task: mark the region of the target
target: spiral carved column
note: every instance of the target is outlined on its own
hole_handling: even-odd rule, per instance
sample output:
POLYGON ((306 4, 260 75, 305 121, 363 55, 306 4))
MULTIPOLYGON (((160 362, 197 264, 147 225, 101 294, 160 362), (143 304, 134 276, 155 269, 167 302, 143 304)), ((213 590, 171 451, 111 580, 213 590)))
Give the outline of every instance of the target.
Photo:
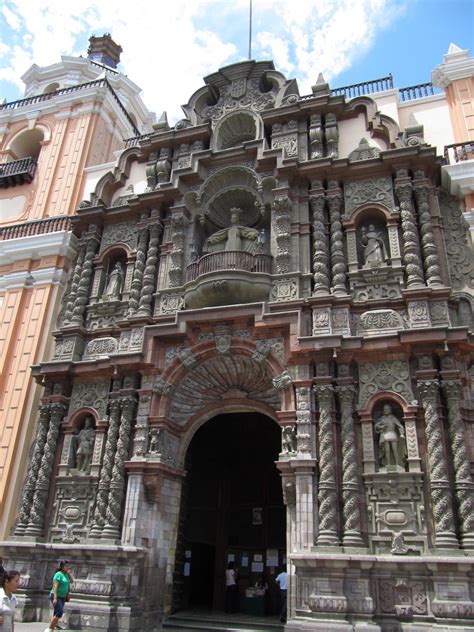
POLYGON ((319 531, 316 544, 324 546, 336 546, 340 544, 336 529, 337 517, 336 462, 335 464, 333 408, 333 387, 328 384, 323 385, 316 385, 314 389, 319 403, 319 427, 318 431, 319 453, 319 479, 318 494, 319 516, 319 531))
POLYGON ((82 270, 86 252, 86 244, 82 244, 79 249, 75 265, 73 270, 70 289, 67 299, 66 307, 64 315, 64 324, 70 323, 76 298, 82 270))
POLYGON ((139 233, 136 258, 131 285, 129 303, 129 313, 134 314, 138 309, 142 287, 143 277, 145 266, 149 235, 148 228, 144 228, 139 233))
POLYGON ((342 473, 342 484, 343 546, 364 546, 361 533, 361 521, 359 501, 359 483, 357 475, 357 468, 358 464, 353 419, 355 387, 349 385, 345 386, 337 386, 336 391, 339 400, 341 412, 342 473))
POLYGON ((122 400, 122 413, 119 434, 112 472, 106 512, 106 523, 102 532, 102 538, 120 539, 122 505, 125 488, 125 462, 128 457, 128 452, 133 418, 136 404, 136 400, 132 396, 122 400))
POLYGON ((437 248, 434 242, 433 231, 429 203, 429 189, 427 185, 415 185, 414 192, 418 208, 422 252, 426 278, 428 286, 432 286, 437 287, 442 286, 441 271, 437 248))
POLYGON ((101 536, 105 521, 112 471, 119 433, 121 405, 120 399, 114 399, 109 403, 110 416, 103 461, 100 476, 94 512, 93 523, 89 534, 93 539, 101 536))
POLYGON ((180 213, 176 213, 171 216, 171 239, 173 244, 173 248, 170 254, 170 265, 168 274, 169 278, 169 287, 178 287, 181 285, 183 276, 183 267, 184 249, 186 220, 184 214, 180 213))
POLYGON ((342 195, 338 188, 337 193, 332 193, 328 190, 327 202, 329 207, 330 227, 330 254, 332 281, 331 286, 331 293, 337 295, 346 295, 346 263, 344 251, 341 218, 341 211, 343 200, 342 195))
POLYGON ((50 405, 41 405, 40 410, 39 421, 36 436, 36 440, 26 481, 23 491, 19 512, 18 520, 13 535, 20 536, 24 534, 29 522, 31 508, 35 491, 36 484, 46 442, 50 418, 50 405))
POLYGON ((420 252, 418 231, 413 210, 412 197, 412 187, 411 182, 406 182, 402 184, 396 184, 395 189, 397 195, 400 201, 401 213, 401 222, 403 246, 403 258, 406 270, 408 288, 416 287, 420 287, 424 285, 424 279, 420 252))
POLYGON ((88 239, 79 284, 77 290, 73 311, 71 319, 71 323, 79 326, 83 325, 84 314, 89 297, 89 292, 92 274, 94 257, 99 245, 99 242, 96 236, 94 236, 88 239))
POLYGON ((153 293, 155 290, 155 281, 157 268, 158 256, 159 239, 162 232, 162 228, 161 224, 156 223, 151 225, 149 231, 150 237, 143 280, 140 297, 138 312, 145 315, 150 315, 152 310, 153 293))
POLYGON ((310 197, 310 202, 313 215, 312 231, 313 233, 313 272, 314 284, 313 295, 325 295, 329 294, 329 251, 327 242, 324 211, 325 205, 325 199, 324 194, 316 195, 310 197))
POLYGON ((465 548, 474 549, 474 484, 471 477, 469 461, 466 448, 463 424, 460 411, 461 391, 461 384, 458 380, 442 381, 442 387, 447 402, 449 431, 455 477, 455 492, 458 503, 461 538, 461 545, 465 548))
POLYGON ((51 412, 47 434, 40 466, 39 470, 31 507, 28 525, 25 531, 25 535, 32 536, 43 536, 43 531, 46 505, 51 485, 51 478, 57 446, 60 424, 66 412, 66 405, 63 403, 54 403, 49 405, 51 412))
POLYGON ((443 440, 440 421, 438 413, 438 395, 439 385, 437 380, 423 380, 418 382, 418 389, 424 411, 425 421, 425 431, 427 443, 429 478, 432 502, 435 534, 434 539, 435 546, 457 548, 458 542, 456 537, 452 501, 449 482, 447 462, 443 446, 443 440))

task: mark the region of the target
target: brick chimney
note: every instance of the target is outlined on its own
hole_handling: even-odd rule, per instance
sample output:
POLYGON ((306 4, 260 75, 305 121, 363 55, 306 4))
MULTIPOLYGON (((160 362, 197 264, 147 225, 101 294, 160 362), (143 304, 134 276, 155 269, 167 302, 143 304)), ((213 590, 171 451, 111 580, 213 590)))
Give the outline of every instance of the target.
POLYGON ((122 47, 114 42, 109 33, 106 33, 101 36, 96 36, 92 35, 89 39, 89 47, 87 53, 89 58, 93 61, 115 69, 120 61, 120 55, 122 51, 122 47))

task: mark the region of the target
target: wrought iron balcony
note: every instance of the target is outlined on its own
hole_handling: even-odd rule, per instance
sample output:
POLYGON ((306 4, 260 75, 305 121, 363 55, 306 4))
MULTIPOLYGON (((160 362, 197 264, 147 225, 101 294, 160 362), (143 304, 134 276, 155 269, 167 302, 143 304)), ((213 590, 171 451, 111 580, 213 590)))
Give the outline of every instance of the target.
POLYGON ((252 253, 240 251, 222 251, 205 255, 198 260, 187 266, 186 273, 186 282, 192 281, 204 274, 211 272, 230 270, 240 270, 244 271, 271 274, 272 258, 270 255, 261 254, 253 255, 252 253))
POLYGON ((444 157, 448 165, 452 165, 460 162, 469 160, 474 159, 474 141, 464 141, 466 142, 456 143, 445 146, 444 151, 444 157))
POLYGON ((30 183, 34 176, 37 163, 35 158, 31 157, 21 159, 0 164, 0 187, 7 188, 19 184, 30 183))

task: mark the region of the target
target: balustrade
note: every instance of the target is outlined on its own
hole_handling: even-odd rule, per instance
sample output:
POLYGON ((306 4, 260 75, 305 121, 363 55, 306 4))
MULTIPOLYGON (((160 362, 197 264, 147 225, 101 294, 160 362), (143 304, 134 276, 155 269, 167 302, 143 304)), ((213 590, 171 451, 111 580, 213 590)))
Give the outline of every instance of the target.
POLYGON ((258 254, 254 256, 252 253, 241 251, 223 251, 205 255, 198 260, 187 266, 186 273, 186 282, 192 281, 204 274, 224 270, 242 270, 250 272, 254 272, 270 274, 272 270, 272 259, 271 255, 258 254))
POLYGON ((29 157, 0 164, 0 187, 5 188, 19 184, 30 183, 33 179, 36 170, 37 160, 33 157, 29 157))

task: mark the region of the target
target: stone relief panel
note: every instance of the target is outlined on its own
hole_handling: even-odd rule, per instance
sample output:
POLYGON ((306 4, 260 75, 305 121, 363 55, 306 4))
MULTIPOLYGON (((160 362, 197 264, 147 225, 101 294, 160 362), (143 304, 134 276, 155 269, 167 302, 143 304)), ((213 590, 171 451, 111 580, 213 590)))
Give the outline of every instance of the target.
POLYGON ((225 399, 229 397, 244 397, 265 403, 273 408, 278 409, 280 405, 280 396, 273 387, 271 376, 267 372, 264 367, 247 357, 234 354, 227 354, 211 358, 195 365, 188 373, 177 387, 174 393, 170 409, 170 418, 182 425, 193 414, 208 405, 225 399))
POLYGON ((127 244, 132 249, 136 249, 137 239, 137 231, 134 222, 118 222, 118 223, 105 226, 103 232, 99 253, 103 252, 108 247, 119 242, 127 244))
POLYGON ((105 418, 106 412, 107 401, 109 390, 109 380, 98 380, 94 382, 80 383, 74 384, 72 391, 69 409, 69 416, 77 410, 83 407, 91 407, 95 409, 99 415, 99 418, 105 418))
POLYGON ((96 359, 100 357, 107 357, 111 354, 116 353, 118 349, 118 341, 112 337, 103 337, 92 340, 87 343, 84 351, 83 360, 96 359))
POLYGON ((364 407, 371 396, 382 390, 395 392, 405 399, 409 403, 416 403, 413 393, 411 382, 409 364, 403 360, 394 360, 375 363, 365 363, 359 364, 359 378, 360 382, 358 408, 364 407))
POLYGON ((52 542, 61 542, 65 544, 71 544, 82 541, 87 537, 92 518, 92 509, 94 501, 96 488, 96 481, 88 476, 80 479, 75 478, 74 481, 57 478, 57 485, 56 496, 53 508, 50 535, 52 542))
POLYGON ((379 608, 382 613, 387 614, 396 614, 400 619, 410 618, 414 615, 424 615, 428 614, 428 606, 427 587, 425 582, 400 578, 379 580, 379 608))
POLYGON ((392 333, 405 328, 405 324, 401 315, 393 310, 389 309, 383 310, 373 310, 365 312, 360 316, 358 323, 358 333, 364 335, 384 335, 388 333, 392 333))
POLYGON ((84 347, 84 340, 79 336, 69 336, 64 338, 59 339, 56 341, 54 353, 52 359, 54 361, 77 361, 81 359, 84 347))
POLYGON ((143 347, 144 333, 144 327, 135 327, 121 333, 120 338, 118 345, 118 352, 120 353, 141 352, 143 347))
POLYGON ((384 205, 389 209, 393 209, 394 205, 394 199, 393 194, 392 181, 390 177, 384 177, 354 182, 344 183, 345 215, 349 216, 355 208, 366 203, 379 203, 384 205))
POLYGON ((273 282, 270 297, 270 301, 280 302, 284 302, 294 300, 299 298, 298 285, 298 279, 294 278, 288 278, 284 279, 279 279, 273 282))
POLYGON ((454 290, 459 290, 465 287, 474 288, 474 259, 472 255, 472 245, 468 226, 463 216, 459 200, 443 192, 440 195, 440 207, 444 222, 445 233, 446 251, 451 283, 454 290))

